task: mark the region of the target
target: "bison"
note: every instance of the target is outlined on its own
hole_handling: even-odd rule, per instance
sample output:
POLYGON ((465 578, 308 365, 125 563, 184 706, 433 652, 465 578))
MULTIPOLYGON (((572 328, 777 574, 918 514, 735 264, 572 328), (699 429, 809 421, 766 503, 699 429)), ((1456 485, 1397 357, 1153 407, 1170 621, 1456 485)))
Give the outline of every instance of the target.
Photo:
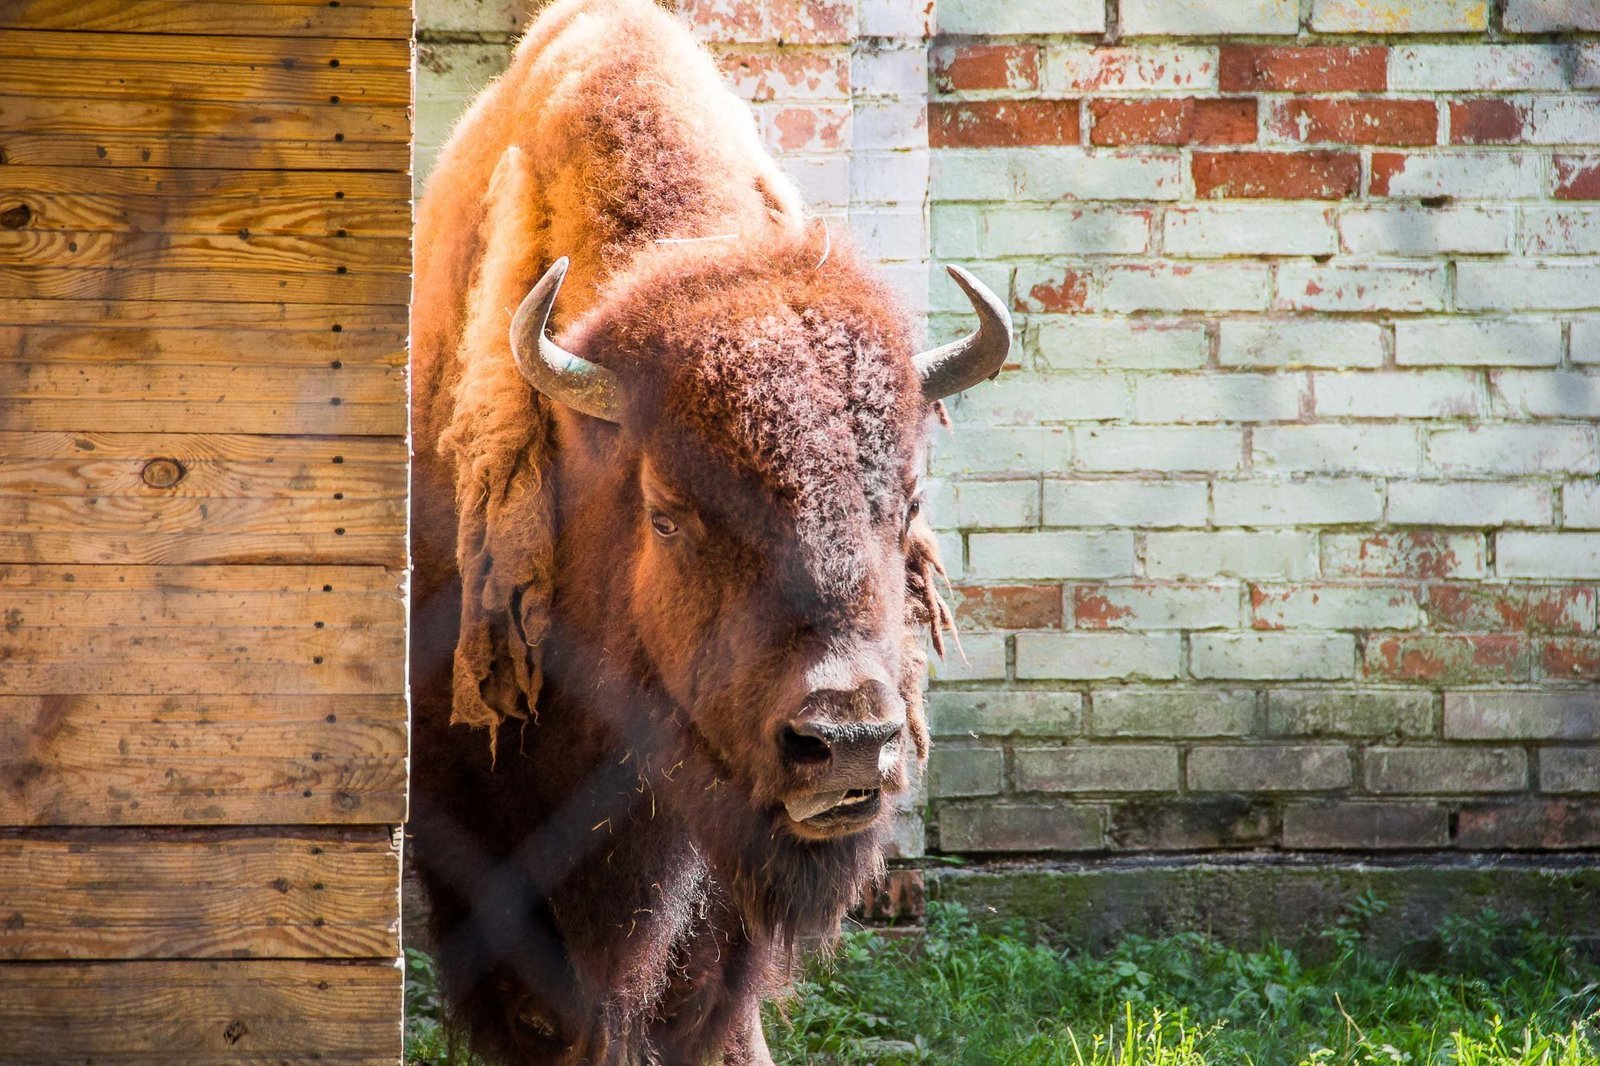
POLYGON ((411 855, 427 893, 445 993, 476 1048, 495 1060, 522 1063, 769 1063, 759 1004, 787 980, 799 941, 828 935, 881 866, 892 802, 929 746, 920 702, 924 631, 937 649, 950 617, 933 584, 941 570, 931 529, 919 514, 918 474, 939 400, 997 374, 1011 342, 1006 307, 970 275, 952 270, 978 316, 971 336, 919 354, 905 313, 857 255, 804 213, 798 193, 762 148, 749 110, 723 85, 712 59, 671 14, 644 0, 561 0, 535 21, 505 74, 478 97, 442 151, 419 208, 413 330, 414 566, 411 674, 415 714, 411 855))

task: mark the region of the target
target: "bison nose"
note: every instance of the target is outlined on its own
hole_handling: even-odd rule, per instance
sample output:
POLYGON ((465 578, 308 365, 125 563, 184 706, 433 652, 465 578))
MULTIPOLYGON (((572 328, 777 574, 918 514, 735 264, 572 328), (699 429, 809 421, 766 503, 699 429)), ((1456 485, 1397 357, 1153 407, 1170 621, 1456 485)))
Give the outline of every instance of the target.
POLYGON ((845 722, 805 715, 788 723, 781 733, 780 746, 785 761, 792 768, 816 775, 818 788, 879 788, 884 776, 892 772, 901 755, 899 740, 904 728, 904 718, 885 721, 845 722))

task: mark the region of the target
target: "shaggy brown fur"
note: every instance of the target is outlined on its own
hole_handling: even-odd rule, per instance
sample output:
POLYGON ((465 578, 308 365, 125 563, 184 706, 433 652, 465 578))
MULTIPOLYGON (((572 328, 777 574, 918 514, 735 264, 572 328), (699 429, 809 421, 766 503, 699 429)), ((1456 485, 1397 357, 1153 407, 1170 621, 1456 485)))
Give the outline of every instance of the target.
MULTIPOLYGON (((913 504, 927 419, 903 314, 838 239, 825 258, 820 230, 803 222, 798 196, 761 149, 748 112, 722 85, 710 58, 672 17, 644 0, 562 0, 535 22, 506 75, 478 98, 442 155, 419 211, 414 326, 413 849, 429 893, 448 993, 480 1049, 508 1063, 767 1062, 758 1003, 783 981, 796 937, 830 933, 879 863, 888 810, 862 832, 821 836, 786 818, 781 802, 809 780, 781 757, 775 736, 815 691, 868 685, 877 715, 904 713, 916 757, 925 756, 919 630, 937 633, 949 617, 933 591, 938 556, 913 504), (556 307, 560 344, 614 371, 625 384, 621 424, 590 420, 534 392, 519 374, 508 345, 509 317, 529 287, 560 254, 573 262, 556 307)), ((881 773, 886 795, 906 787, 905 760, 881 773)))

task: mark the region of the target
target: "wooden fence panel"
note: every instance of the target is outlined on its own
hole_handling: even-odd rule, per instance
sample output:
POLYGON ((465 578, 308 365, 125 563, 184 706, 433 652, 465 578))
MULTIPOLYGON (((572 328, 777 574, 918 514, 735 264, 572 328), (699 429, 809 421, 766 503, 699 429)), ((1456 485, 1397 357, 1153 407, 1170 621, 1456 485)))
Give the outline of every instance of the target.
POLYGON ((399 826, 405 815, 406 344, 410 282, 411 9, 409 0, 0 0, 0 1020, 5 1062, 395 1062, 400 1055, 399 826))

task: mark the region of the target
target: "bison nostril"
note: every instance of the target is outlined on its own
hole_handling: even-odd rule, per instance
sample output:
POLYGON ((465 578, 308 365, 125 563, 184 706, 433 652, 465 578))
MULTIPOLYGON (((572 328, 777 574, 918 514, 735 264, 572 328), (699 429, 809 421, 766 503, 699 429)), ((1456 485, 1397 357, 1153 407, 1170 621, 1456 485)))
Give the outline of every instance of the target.
POLYGON ((799 732, 793 726, 784 728, 780 736, 780 747, 786 760, 797 765, 819 765, 827 762, 831 756, 830 745, 820 737, 799 732))

